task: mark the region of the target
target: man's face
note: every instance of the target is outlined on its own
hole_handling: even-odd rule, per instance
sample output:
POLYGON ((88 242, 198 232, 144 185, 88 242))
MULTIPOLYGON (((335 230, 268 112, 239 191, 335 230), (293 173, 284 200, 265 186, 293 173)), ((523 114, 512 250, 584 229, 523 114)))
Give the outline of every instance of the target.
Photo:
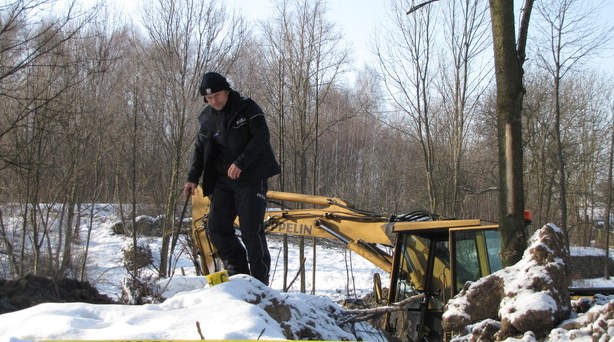
POLYGON ((227 90, 221 90, 223 91, 216 92, 209 95, 205 95, 205 98, 209 105, 216 110, 220 110, 224 108, 227 102, 229 95, 229 91, 227 90))

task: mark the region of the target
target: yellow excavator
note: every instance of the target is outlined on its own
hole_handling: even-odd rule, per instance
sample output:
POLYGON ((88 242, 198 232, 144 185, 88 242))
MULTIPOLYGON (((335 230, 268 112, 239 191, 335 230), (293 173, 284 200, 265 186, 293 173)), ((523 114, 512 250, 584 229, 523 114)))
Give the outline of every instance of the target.
MULTIPOLYGON (((404 340, 413 341, 423 339, 442 340, 441 318, 445 303, 458 292, 467 281, 474 281, 502 268, 502 263, 499 256, 500 240, 497 224, 487 223, 477 219, 449 220, 443 219, 426 212, 416 212, 400 215, 387 216, 356 209, 350 204, 338 198, 273 191, 267 191, 267 200, 280 206, 266 211, 263 220, 267 233, 320 238, 336 240, 390 274, 388 298, 381 298, 382 290, 379 276, 374 276, 374 290, 384 304, 396 303, 421 293, 423 298, 405 311, 386 315, 384 328, 393 335, 404 340), (301 207, 311 206, 315 208, 287 209, 290 204, 301 207)), ((192 236, 199 254, 201 272, 205 275, 220 271, 223 265, 208 237, 205 229, 209 208, 209 199, 203 196, 200 186, 192 198, 192 236)))

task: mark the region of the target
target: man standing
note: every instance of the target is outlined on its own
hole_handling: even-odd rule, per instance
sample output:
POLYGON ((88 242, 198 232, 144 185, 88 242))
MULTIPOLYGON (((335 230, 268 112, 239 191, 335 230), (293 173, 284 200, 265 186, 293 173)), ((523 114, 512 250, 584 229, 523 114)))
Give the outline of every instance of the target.
POLYGON ((226 262, 229 275, 240 274, 250 274, 268 286, 269 279, 270 256, 263 226, 268 178, 280 173, 280 167, 275 158, 270 142, 270 135, 263 111, 256 102, 249 98, 243 97, 236 91, 231 88, 225 77, 215 72, 207 72, 202 79, 199 90, 207 104, 199 116, 200 130, 196 140, 192 162, 184 189, 184 195, 192 196, 202 175, 203 194, 211 197, 211 201, 207 229, 212 242, 222 259, 226 262), (238 215, 240 224, 241 242, 236 235, 233 224, 238 215))

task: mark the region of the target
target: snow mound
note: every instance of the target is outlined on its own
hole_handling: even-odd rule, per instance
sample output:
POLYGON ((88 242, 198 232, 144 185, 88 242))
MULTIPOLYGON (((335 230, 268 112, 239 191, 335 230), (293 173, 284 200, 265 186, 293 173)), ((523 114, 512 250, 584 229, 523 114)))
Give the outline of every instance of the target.
POLYGON ((251 276, 235 275, 227 282, 210 287, 205 282, 203 277, 175 278, 186 290, 177 293, 160 304, 133 305, 70 303, 48 303, 2 315, 0 322, 0 341, 31 341, 59 339, 68 340, 151 339, 264 340, 373 340, 378 332, 363 323, 357 333, 356 326, 339 327, 336 322, 344 310, 329 298, 297 293, 285 293, 269 288, 251 276))
POLYGON ((469 282, 457 296, 448 302, 443 317, 443 328, 447 331, 464 332, 472 335, 502 340, 512 336, 521 336, 528 332, 538 338, 546 337, 551 330, 569 316, 571 311, 571 304, 565 265, 568 255, 562 231, 553 224, 547 224, 535 233, 529 241, 529 248, 524 252, 522 260, 515 265, 496 272, 475 282, 469 282))

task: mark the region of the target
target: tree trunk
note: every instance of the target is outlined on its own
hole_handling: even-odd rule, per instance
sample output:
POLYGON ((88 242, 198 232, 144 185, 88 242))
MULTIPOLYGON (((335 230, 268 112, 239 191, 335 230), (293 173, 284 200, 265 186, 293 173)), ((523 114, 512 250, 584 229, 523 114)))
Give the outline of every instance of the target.
POLYGON ((609 246, 610 242, 609 240, 611 224, 610 225, 610 220, 612 201, 612 169, 614 165, 614 124, 612 124, 611 132, 612 130, 610 148, 608 175, 607 188, 607 203, 605 216, 604 220, 605 236, 605 243, 604 276, 605 279, 609 279, 609 246))
MULTIPOLYGON (((522 104, 524 93, 522 76, 523 72, 522 65, 524 61, 524 46, 522 26, 518 49, 516 48, 514 18, 514 5, 512 1, 506 0, 490 0, 497 93, 497 99, 496 103, 497 115, 499 158, 499 203, 500 229, 502 241, 501 255, 504 265, 509 266, 520 260, 527 244, 524 222, 523 163, 522 136, 522 104)), ((525 17, 522 25, 528 25, 528 19, 533 1, 527 0, 525 7, 525 17)))

